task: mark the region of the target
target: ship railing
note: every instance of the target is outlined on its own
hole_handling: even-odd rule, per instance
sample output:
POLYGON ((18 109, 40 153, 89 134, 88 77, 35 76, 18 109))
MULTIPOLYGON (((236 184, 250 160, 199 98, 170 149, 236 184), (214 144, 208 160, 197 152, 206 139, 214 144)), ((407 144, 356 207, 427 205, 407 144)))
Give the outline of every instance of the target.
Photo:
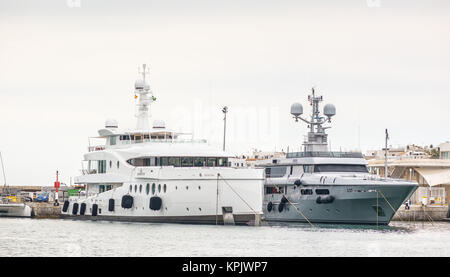
POLYGON ((103 145, 99 145, 95 146, 89 146, 88 148, 88 152, 100 151, 105 149, 105 146, 103 145))
POLYGON ((287 158, 296 158, 315 157, 338 158, 363 158, 363 157, 362 153, 358 152, 290 152, 292 153, 287 153, 287 158))

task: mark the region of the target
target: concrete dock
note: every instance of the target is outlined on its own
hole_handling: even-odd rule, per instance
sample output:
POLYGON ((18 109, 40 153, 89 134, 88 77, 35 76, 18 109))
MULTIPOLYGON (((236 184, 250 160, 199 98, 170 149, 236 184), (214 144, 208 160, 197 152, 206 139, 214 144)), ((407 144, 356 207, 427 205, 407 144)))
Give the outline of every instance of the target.
POLYGON ((27 202, 26 204, 32 208, 32 217, 35 218, 56 218, 54 219, 60 218, 61 210, 61 206, 54 206, 53 203, 45 203, 27 202))
POLYGON ((410 222, 417 221, 448 221, 449 211, 449 206, 437 205, 430 205, 426 206, 416 205, 412 205, 408 211, 403 204, 399 209, 394 216, 392 220, 395 221, 406 221, 410 222))

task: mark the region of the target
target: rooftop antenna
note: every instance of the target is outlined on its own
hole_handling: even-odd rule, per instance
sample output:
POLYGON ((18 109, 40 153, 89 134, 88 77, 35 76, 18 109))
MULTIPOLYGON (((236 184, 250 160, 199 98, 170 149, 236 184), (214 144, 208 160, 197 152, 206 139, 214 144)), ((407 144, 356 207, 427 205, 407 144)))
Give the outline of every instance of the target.
POLYGON ((388 129, 385 129, 385 150, 384 148, 385 152, 385 178, 389 177, 388 176, 388 146, 387 148, 389 138, 388 129))
POLYGON ((136 80, 135 85, 135 94, 139 99, 137 104, 136 104, 138 112, 137 110, 136 116, 138 120, 136 129, 141 130, 150 130, 149 119, 151 115, 150 111, 149 111, 151 103, 153 103, 156 99, 154 96, 149 84, 146 81, 146 74, 150 73, 146 64, 142 64, 142 70, 138 70, 141 75, 142 73, 142 79, 136 80))
POLYGON ((0 153, 0 160, 2 164, 2 169, 4 182, 3 191, 5 191, 7 184, 5 172, 3 160, 1 150, 0 153))
POLYGON ((323 114, 326 117, 320 115, 319 106, 320 102, 324 100, 322 96, 316 96, 315 89, 316 88, 312 87, 311 95, 308 96, 308 100, 312 108, 312 113, 310 121, 301 117, 303 113, 303 106, 299 103, 295 103, 291 105, 291 113, 295 119, 296 123, 299 119, 307 123, 310 130, 308 133, 307 140, 303 143, 305 152, 327 152, 328 150, 327 136, 328 136, 325 132, 326 129, 331 128, 330 126, 326 127, 323 127, 323 124, 327 123, 331 123, 331 117, 336 114, 336 107, 332 104, 328 104, 324 106, 323 114))
POLYGON ((226 106, 224 107, 223 107, 222 111, 224 114, 224 129, 223 146, 223 151, 225 151, 226 133, 226 122, 228 110, 228 107, 226 106))

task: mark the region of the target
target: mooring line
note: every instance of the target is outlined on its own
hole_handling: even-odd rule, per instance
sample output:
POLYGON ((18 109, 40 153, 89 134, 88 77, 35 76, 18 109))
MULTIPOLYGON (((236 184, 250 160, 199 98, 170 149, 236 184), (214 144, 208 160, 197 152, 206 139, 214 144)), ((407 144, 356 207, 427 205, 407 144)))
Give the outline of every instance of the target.
MULTIPOLYGON (((219 177, 224 181, 226 185, 228 185, 233 192, 250 208, 255 215, 255 216, 259 214, 242 198, 233 188, 220 174, 219 172, 217 180, 219 180, 219 177)), ((264 222, 269 226, 270 226, 264 219, 260 218, 260 220, 264 222)), ((217 215, 217 208, 216 210, 216 217, 217 215)), ((217 223, 217 218, 216 220, 216 225, 217 223)))
MULTIPOLYGON (((299 214, 301 214, 304 219, 313 227, 315 227, 305 215, 290 201, 284 193, 281 193, 286 200, 296 209, 299 214)), ((281 191, 277 185, 273 185, 278 189, 276 190, 281 191)))
MULTIPOLYGON (((381 191, 382 190, 377 190, 377 194, 379 192, 382 196, 393 211, 394 211, 394 216, 396 212, 397 212, 390 203, 381 191)), ((403 220, 399 212, 398 216, 399 214, 400 221, 404 222, 403 221, 403 220)))

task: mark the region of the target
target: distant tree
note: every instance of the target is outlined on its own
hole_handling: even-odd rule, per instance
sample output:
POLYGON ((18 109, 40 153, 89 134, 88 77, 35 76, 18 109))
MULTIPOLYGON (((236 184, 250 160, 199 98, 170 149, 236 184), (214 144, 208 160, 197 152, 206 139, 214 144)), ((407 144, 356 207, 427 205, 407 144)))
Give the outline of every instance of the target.
POLYGON ((431 158, 434 159, 439 159, 440 155, 439 151, 436 149, 432 149, 431 152, 431 158))

